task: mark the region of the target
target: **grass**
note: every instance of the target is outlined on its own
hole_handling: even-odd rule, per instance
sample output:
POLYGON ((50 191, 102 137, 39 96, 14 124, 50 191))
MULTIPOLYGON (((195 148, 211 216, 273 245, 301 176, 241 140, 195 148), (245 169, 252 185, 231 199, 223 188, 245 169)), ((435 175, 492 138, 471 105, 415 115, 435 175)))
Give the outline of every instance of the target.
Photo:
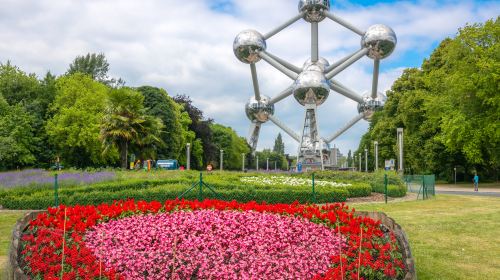
POLYGON ((424 201, 416 201, 387 204, 371 204, 353 205, 357 210, 381 211, 386 213, 400 224, 408 235, 412 252, 415 258, 418 279, 500 279, 500 207, 500 198, 465 196, 437 195, 436 199, 424 201))
MULTIPOLYGON (((423 201, 411 201, 386 204, 374 203, 353 205, 357 210, 380 211, 385 212, 399 223, 407 233, 412 251, 416 260, 418 279, 444 279, 457 280, 464 279, 500 279, 500 207, 500 198, 495 198, 468 196, 439 195, 434 199, 423 201)), ((16 221, 25 212, 19 211, 0 211, 0 262, 5 262, 7 257, 8 243, 12 228, 16 221)))
POLYGON ((8 257, 8 253, 12 231, 15 224, 17 220, 23 216, 27 211, 8 211, 0 210, 0 278, 5 275, 5 268, 7 261, 8 257))

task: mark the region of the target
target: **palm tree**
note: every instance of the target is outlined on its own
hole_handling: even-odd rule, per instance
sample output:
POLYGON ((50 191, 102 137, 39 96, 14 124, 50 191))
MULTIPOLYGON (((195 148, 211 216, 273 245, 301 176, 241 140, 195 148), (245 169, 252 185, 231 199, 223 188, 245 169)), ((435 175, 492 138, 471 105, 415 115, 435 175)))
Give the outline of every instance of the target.
POLYGON ((104 153, 108 152, 111 148, 115 147, 119 150, 121 167, 127 169, 127 161, 129 149, 132 144, 144 149, 150 149, 156 145, 164 145, 159 136, 163 127, 163 123, 157 118, 146 115, 143 103, 144 98, 140 93, 129 88, 112 89, 108 97, 104 117, 101 125, 100 138, 104 146, 104 153))

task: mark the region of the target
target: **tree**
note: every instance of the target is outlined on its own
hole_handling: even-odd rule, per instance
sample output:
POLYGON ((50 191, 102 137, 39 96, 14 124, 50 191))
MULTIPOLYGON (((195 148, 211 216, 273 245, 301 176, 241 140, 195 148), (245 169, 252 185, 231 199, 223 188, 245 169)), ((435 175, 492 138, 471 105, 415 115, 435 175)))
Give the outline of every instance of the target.
POLYGON ((453 167, 462 166, 467 174, 475 170, 491 178, 497 178, 500 161, 498 149, 500 142, 500 110, 499 80, 500 74, 500 16, 483 24, 468 25, 461 29, 456 37, 443 40, 430 57, 423 62, 421 69, 406 69, 388 93, 388 99, 383 111, 375 114, 368 133, 361 140, 360 149, 373 140, 379 141, 379 154, 381 158, 396 158, 397 150, 395 132, 397 127, 403 127, 405 131, 404 143, 405 149, 405 167, 416 173, 433 173, 444 179, 451 179, 453 167))
POLYGON ((35 141, 31 124, 32 124, 33 119, 20 104, 9 106, 7 102, 0 93, 0 169, 8 169, 18 167, 23 167, 35 163, 35 158, 32 147, 34 141, 35 141))
MULTIPOLYGON (((188 127, 191 132, 192 130, 195 134, 195 139, 200 139, 203 149, 203 157, 201 161, 207 163, 217 161, 219 152, 217 148, 214 144, 212 140, 212 134, 211 125, 214 121, 210 119, 205 120, 202 111, 193 105, 191 100, 188 96, 184 95, 178 95, 174 97, 174 101, 179 104, 183 105, 185 113, 186 111, 191 121, 188 127)), ((199 168, 202 166, 192 166, 195 168, 199 168)), ((191 159, 196 160, 196 157, 191 159)))
MULTIPOLYGON (((235 131, 231 128, 218 124, 212 124, 211 127, 213 134, 213 141, 218 150, 224 150, 224 169, 240 170, 242 167, 242 154, 248 156, 250 152, 250 148, 247 143, 245 139, 237 135, 235 131)), ((219 165, 220 164, 219 160, 216 161, 219 165)))
POLYGON ((144 98, 142 94, 129 88, 122 88, 118 89, 112 89, 109 93, 101 126, 100 133, 100 138, 103 143, 104 149, 103 154, 115 148, 118 149, 120 156, 120 164, 122 168, 127 168, 128 156, 128 152, 132 145, 136 145, 138 151, 144 156, 153 156, 155 152, 154 146, 163 144, 160 138, 160 134, 163 127, 160 119, 145 114, 145 109, 143 104, 144 98))
POLYGON ((77 56, 69 66, 69 68, 66 74, 69 75, 77 73, 81 73, 89 75, 93 79, 100 82, 110 86, 122 86, 125 82, 121 79, 117 80, 108 76, 109 64, 103 53, 96 54, 94 53, 89 53, 83 56, 77 56))
POLYGON ((157 150, 158 158, 167 159, 179 159, 184 148, 187 142, 188 125, 184 126, 182 122, 183 121, 181 115, 184 109, 182 105, 177 104, 167 93, 165 90, 149 86, 143 86, 136 89, 144 96, 144 107, 146 108, 147 114, 157 117, 163 122, 164 126, 163 130, 161 134, 161 138, 165 145, 157 150))
POLYGON ((277 153, 281 155, 284 155, 285 147, 282 138, 281 134, 280 132, 275 140, 274 146, 273 148, 273 152, 277 153))
POLYGON ((110 163, 116 161, 116 154, 110 153, 103 156, 101 143, 99 139, 100 125, 104 114, 105 104, 109 90, 106 86, 93 80, 89 76, 79 73, 65 76, 59 78, 56 83, 56 96, 54 101, 50 108, 50 114, 53 116, 46 122, 46 131, 49 138, 49 142, 55 147, 56 152, 65 163, 80 167, 110 163))

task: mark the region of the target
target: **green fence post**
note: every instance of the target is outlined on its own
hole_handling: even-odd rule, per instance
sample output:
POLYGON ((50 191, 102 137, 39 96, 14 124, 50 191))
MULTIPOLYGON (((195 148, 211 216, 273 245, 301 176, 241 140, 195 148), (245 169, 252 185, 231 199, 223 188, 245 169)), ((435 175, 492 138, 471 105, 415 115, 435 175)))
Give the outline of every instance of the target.
POLYGON ((388 183, 387 174, 384 174, 384 188, 385 200, 386 205, 387 203, 387 193, 388 183))
POLYGON ((315 186, 315 175, 313 171, 312 176, 312 193, 313 197, 312 199, 315 204, 316 202, 315 186))
POLYGON ((55 207, 58 207, 59 206, 58 189, 58 176, 57 172, 54 176, 54 195, 55 207))
POLYGON ((199 181, 199 193, 198 200, 201 201, 202 201, 202 191, 203 185, 202 172, 200 172, 199 181))

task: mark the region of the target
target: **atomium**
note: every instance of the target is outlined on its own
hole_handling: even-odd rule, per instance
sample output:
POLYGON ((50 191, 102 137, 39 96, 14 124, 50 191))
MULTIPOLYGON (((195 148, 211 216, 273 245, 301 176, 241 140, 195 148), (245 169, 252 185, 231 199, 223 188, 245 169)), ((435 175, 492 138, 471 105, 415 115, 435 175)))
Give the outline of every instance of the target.
POLYGON ((362 119, 370 121, 376 111, 381 110, 385 103, 386 97, 378 91, 378 81, 380 60, 389 56, 395 49, 397 42, 396 35, 392 29, 382 24, 376 24, 363 31, 340 18, 330 12, 330 2, 326 0, 300 0, 298 6, 299 14, 267 33, 260 33, 254 30, 245 30, 237 35, 233 43, 233 50, 236 57, 242 62, 250 65, 254 92, 254 96, 250 98, 245 107, 245 112, 251 123, 250 135, 247 139, 251 148, 255 151, 262 124, 270 121, 279 127, 299 143, 298 154, 298 162, 307 168, 314 169, 321 169, 332 166, 330 144, 341 135, 362 119), (266 41, 300 19, 310 23, 311 27, 311 57, 300 67, 296 66, 289 62, 267 51, 267 45, 266 41), (360 36, 361 49, 355 51, 351 54, 334 62, 330 62, 319 55, 318 38, 318 23, 327 18, 360 36), (319 106, 325 103, 330 94, 331 90, 358 103, 358 115, 330 136, 325 138, 319 136, 317 112, 319 106), (335 77, 358 60, 367 56, 373 60, 373 77, 371 91, 362 96, 339 82, 335 77), (292 83, 282 92, 271 98, 260 93, 256 64, 262 59, 291 79, 292 83), (293 95, 297 102, 305 108, 303 129, 300 134, 295 132, 275 116, 275 104, 286 98, 293 95))
POLYGON ((377 24, 369 27, 362 39, 361 43, 362 47, 365 47, 370 49, 367 55, 371 58, 375 59, 376 58, 381 59, 385 58, 390 55, 393 51, 397 43, 397 39, 395 34, 393 30, 389 27, 385 25, 381 24, 377 24))
POLYGON ((371 121, 374 113, 383 109, 384 106, 387 99, 387 98, 383 93, 379 92, 376 98, 372 98, 370 94, 366 93, 363 96, 363 102, 359 103, 357 107, 360 114, 363 114, 363 118, 368 121, 371 121))
POLYGON ((308 21, 309 22, 319 22, 323 20, 325 18, 324 11, 328 11, 330 8, 330 4, 329 0, 300 0, 298 6, 298 11, 304 13, 304 20, 308 21))
POLYGON ((253 63, 257 62, 261 59, 258 54, 259 50, 260 51, 266 50, 266 44, 265 40, 262 35, 258 32, 254 30, 247 30, 240 32, 234 40, 233 45, 233 50, 235 55, 241 62, 248 63, 253 63))
POLYGON ((260 100, 256 100, 256 99, 253 95, 246 104, 245 109, 246 114, 249 119, 253 122, 258 122, 263 123, 268 121, 270 115, 274 115, 274 105, 269 103, 270 97, 263 95, 260 100))

